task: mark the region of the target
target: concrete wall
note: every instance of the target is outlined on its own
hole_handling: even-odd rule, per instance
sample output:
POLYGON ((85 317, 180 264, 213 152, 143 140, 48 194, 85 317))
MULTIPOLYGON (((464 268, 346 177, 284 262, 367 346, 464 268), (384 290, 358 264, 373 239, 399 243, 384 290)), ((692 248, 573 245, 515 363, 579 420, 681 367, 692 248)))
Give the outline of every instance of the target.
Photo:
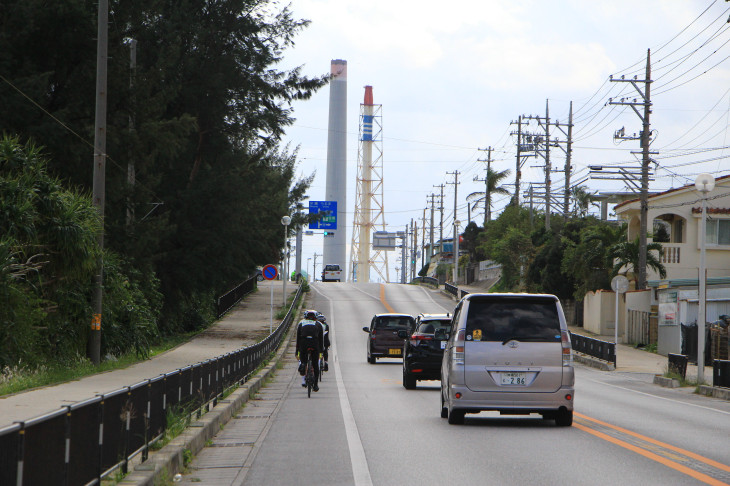
MULTIPOLYGON (((599 291, 587 293, 584 299, 584 307, 583 311, 584 321, 583 326, 586 330, 599 335, 614 335, 615 319, 615 295, 613 291, 597 290, 599 291)), ((619 317, 623 315, 622 311, 624 307, 623 299, 619 299, 619 317)), ((621 323, 619 323, 619 329, 621 329, 621 323)))

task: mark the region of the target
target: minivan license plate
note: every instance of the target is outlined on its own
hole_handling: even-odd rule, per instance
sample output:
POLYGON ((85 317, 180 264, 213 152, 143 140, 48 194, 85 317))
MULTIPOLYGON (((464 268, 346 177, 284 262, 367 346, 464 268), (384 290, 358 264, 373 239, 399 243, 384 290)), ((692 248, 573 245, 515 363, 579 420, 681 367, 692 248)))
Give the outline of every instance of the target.
POLYGON ((526 385, 526 373, 522 372, 502 372, 501 375, 501 385, 526 385))
POLYGON ((395 348, 397 349, 389 349, 389 354, 392 355, 401 355, 401 349, 399 348, 395 348))

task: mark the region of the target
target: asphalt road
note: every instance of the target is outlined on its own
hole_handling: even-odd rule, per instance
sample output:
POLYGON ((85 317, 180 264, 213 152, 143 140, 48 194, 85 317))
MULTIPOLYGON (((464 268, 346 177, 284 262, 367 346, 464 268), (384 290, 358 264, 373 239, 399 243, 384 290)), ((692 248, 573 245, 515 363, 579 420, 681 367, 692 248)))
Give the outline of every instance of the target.
POLYGON ((407 391, 401 385, 401 361, 383 359, 373 366, 366 362, 366 335, 362 330, 374 313, 391 311, 411 313, 451 311, 455 303, 437 292, 414 286, 368 284, 322 283, 313 285, 313 306, 327 315, 334 335, 333 359, 320 391, 308 400, 296 374, 292 374, 289 391, 255 457, 244 484, 354 484, 358 485, 423 484, 495 485, 634 484, 650 485, 699 484, 730 484, 730 402, 651 385, 651 376, 639 373, 603 372, 576 365, 576 413, 573 427, 561 428, 536 416, 500 416, 491 412, 467 416, 465 426, 450 426, 439 414, 439 382, 420 382, 417 390, 407 391))

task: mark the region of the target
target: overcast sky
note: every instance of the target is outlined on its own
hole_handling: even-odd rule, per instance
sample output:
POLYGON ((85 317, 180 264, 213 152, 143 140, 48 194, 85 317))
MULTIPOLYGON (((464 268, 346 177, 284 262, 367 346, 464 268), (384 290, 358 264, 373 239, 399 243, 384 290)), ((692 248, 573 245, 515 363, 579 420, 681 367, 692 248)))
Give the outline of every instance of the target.
MULTIPOLYGON (((730 115, 730 3, 722 0, 613 0, 609 2, 456 0, 452 2, 424 0, 294 0, 290 6, 296 18, 311 20, 311 25, 295 38, 296 45, 285 53, 283 68, 302 66, 305 75, 328 74, 332 58, 348 61, 347 228, 348 259, 355 201, 360 107, 366 85, 373 85, 375 104, 382 104, 385 221, 389 231, 403 230, 412 219, 421 220, 431 193, 439 193, 438 185, 455 181, 447 172, 459 171, 457 220, 467 222, 467 194, 482 190, 486 164, 480 148, 494 147, 492 168, 511 171, 506 183, 514 184, 516 123, 519 115, 545 116, 548 99, 551 122, 568 123, 569 103, 573 101, 573 181, 581 181, 591 191, 627 191, 623 182, 590 178, 588 166, 607 165, 638 166, 639 141, 614 142, 614 132, 624 126, 626 136, 640 132, 641 120, 629 106, 606 105, 609 99, 640 98, 630 83, 610 82, 609 75, 644 78, 647 49, 651 49, 652 152, 657 164, 650 191, 659 191, 692 183, 698 173, 708 172, 718 176, 730 174, 728 127, 730 115)), ((309 194, 311 200, 325 200, 329 85, 311 99, 294 103, 295 124, 287 130, 286 141, 299 149, 299 174, 316 174, 309 194)), ((524 164, 521 187, 523 195, 531 183, 545 182, 541 159, 531 158, 524 164)), ((303 267, 314 253, 322 254, 322 236, 306 236, 303 246, 303 267)), ((453 222, 454 184, 447 184, 444 191, 444 225, 453 222)), ((550 152, 554 170, 564 167, 565 157, 557 147, 550 152)), ((552 191, 563 191, 564 172, 552 172, 552 191)), ((493 213, 498 214, 509 200, 506 196, 495 197, 493 213)), ((483 223, 483 205, 471 212, 472 221, 483 223)), ((390 279, 395 281, 396 253, 390 253, 390 279)))

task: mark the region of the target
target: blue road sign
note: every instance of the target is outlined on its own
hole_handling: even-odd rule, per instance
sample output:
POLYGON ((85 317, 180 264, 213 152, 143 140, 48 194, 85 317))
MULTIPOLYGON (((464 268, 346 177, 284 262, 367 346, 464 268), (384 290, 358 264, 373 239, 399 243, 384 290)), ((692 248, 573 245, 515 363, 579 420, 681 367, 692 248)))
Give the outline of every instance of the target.
POLYGON ((262 269, 262 275, 264 279, 269 280, 275 280, 278 274, 278 270, 276 266, 269 264, 265 265, 262 269))
POLYGON ((309 229, 315 230, 313 229, 337 230, 337 201, 309 201, 309 210, 310 214, 314 214, 322 212, 328 212, 328 214, 316 221, 310 223, 309 229))

